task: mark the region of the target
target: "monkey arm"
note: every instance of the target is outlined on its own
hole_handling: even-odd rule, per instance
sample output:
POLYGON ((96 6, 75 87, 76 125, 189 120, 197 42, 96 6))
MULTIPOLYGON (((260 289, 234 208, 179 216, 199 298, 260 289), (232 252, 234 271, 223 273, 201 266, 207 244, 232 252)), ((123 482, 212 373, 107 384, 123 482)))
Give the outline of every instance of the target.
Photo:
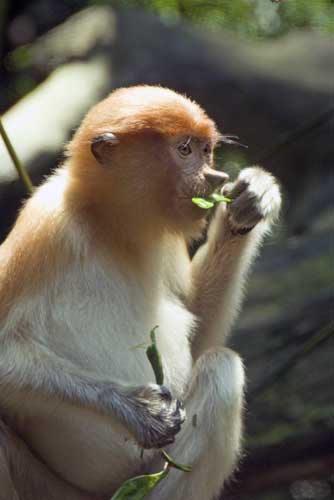
POLYGON ((189 299, 189 308, 198 317, 198 324, 193 345, 193 353, 195 360, 207 349, 213 346, 222 345, 229 333, 240 308, 246 276, 267 228, 263 222, 246 235, 232 235, 227 220, 227 214, 223 207, 219 207, 208 233, 208 241, 198 250, 191 264, 191 274, 192 284, 189 299))
POLYGON ((152 384, 144 386, 131 387, 112 381, 103 380, 92 374, 82 370, 71 362, 59 356, 49 349, 47 345, 35 339, 21 336, 17 337, 8 336, 2 338, 1 347, 0 370, 0 404, 12 414, 17 412, 24 415, 33 412, 34 403, 52 399, 68 403, 88 409, 92 409, 101 414, 115 416, 130 432, 141 446, 148 448, 163 446, 174 441, 174 436, 179 430, 184 417, 178 401, 172 398, 170 393, 165 387, 152 384), (27 393, 29 398, 27 403, 27 393))
POLYGON ((243 170, 235 183, 228 185, 223 189, 223 193, 234 200, 229 206, 220 205, 209 227, 207 242, 195 255, 191 265, 191 279, 192 283, 188 300, 188 307, 199 319, 197 331, 194 339, 193 352, 195 359, 205 350, 213 346, 223 344, 235 320, 241 305, 243 288, 250 266, 265 235, 270 229, 271 223, 278 215, 281 201, 279 188, 275 179, 268 173, 257 167, 251 167, 243 170))

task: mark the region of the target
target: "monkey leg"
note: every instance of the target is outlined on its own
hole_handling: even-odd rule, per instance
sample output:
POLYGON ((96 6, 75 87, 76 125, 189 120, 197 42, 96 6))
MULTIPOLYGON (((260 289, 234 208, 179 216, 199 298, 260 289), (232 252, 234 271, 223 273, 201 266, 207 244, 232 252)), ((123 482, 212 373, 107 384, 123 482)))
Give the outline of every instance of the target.
MULTIPOLYGON (((194 368, 194 373, 185 403, 187 414, 187 419, 178 435, 174 444, 168 447, 168 452, 178 463, 192 465, 192 471, 188 473, 174 469, 170 470, 168 477, 158 485, 149 499, 153 500, 183 500, 187 499, 196 500, 209 500, 220 491, 225 481, 232 473, 239 455, 241 438, 244 374, 243 366, 240 357, 230 349, 222 348, 217 350, 206 351, 197 361, 194 368)), ((158 466, 162 466, 162 461, 158 466)))
POLYGON ((102 500, 101 498, 83 493, 64 482, 55 475, 41 462, 33 455, 23 441, 18 438, 0 419, 0 500, 102 500))

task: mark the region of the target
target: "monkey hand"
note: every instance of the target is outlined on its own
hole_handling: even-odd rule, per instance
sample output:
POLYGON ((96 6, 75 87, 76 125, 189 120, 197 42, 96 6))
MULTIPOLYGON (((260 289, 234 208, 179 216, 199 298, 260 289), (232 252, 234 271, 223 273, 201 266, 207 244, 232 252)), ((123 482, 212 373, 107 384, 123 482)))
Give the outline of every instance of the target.
POLYGON ((154 384, 149 384, 140 387, 134 391, 133 395, 134 410, 136 413, 136 422, 132 429, 134 435, 139 445, 144 448, 160 448, 174 442, 175 436, 180 430, 181 426, 185 419, 185 411, 180 401, 172 397, 171 393, 165 386, 161 386, 154 384))
POLYGON ((242 170, 235 182, 226 184, 222 190, 222 195, 230 197, 233 201, 226 206, 229 224, 232 234, 244 234, 248 232, 261 221, 272 222, 278 217, 281 204, 281 197, 279 185, 275 178, 270 174, 259 167, 249 167, 242 170))

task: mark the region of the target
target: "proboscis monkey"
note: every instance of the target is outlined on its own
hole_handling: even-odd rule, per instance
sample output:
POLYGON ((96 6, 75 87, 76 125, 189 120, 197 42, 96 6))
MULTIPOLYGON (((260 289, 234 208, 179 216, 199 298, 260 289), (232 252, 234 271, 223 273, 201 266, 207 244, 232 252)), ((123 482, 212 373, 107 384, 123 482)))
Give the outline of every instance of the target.
POLYGON ((229 176, 213 169, 213 150, 222 138, 215 125, 198 104, 171 90, 152 86, 138 86, 117 90, 88 113, 67 148, 67 159, 34 193, 23 208, 13 229, 0 249, 0 408, 6 422, 23 440, 17 439, 4 425, 0 430, 0 486, 12 492, 12 498, 74 500, 109 498, 124 480, 144 471, 156 470, 162 465, 158 448, 164 446, 178 462, 193 465, 189 474, 173 470, 150 496, 151 500, 206 500, 218 493, 237 462, 241 438, 244 372, 240 356, 223 345, 240 307, 244 279, 259 246, 280 209, 280 191, 275 179, 259 167, 245 168, 234 182, 223 185, 229 176), (232 203, 219 205, 208 229, 208 239, 190 260, 186 245, 204 231, 206 212, 192 203, 192 197, 206 195, 218 188, 233 199, 232 203), (150 330, 156 325, 157 345, 163 360, 165 386, 158 386, 144 351, 132 347, 148 340, 150 330), (147 449, 142 459, 140 449, 147 449))

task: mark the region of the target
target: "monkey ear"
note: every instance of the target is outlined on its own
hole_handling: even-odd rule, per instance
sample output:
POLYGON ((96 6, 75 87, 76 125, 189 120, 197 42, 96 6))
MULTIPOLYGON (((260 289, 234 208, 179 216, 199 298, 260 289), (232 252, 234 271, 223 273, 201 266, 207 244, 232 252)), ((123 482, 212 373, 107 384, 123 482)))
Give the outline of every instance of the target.
POLYGON ((94 156, 98 162, 102 164, 105 163, 105 159, 109 148, 116 145, 120 142, 118 138, 112 133, 105 133, 94 137, 91 141, 91 151, 94 156))

